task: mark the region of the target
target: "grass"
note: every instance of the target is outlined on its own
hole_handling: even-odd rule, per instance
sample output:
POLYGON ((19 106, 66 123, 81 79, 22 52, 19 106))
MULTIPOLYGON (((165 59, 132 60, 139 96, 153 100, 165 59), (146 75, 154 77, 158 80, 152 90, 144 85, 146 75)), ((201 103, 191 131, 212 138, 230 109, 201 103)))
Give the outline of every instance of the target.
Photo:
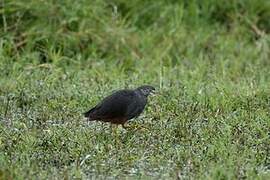
POLYGON ((81 179, 94 178, 171 179, 270 179, 270 63, 269 59, 270 51, 270 3, 264 0, 212 1, 174 1, 166 0, 150 1, 136 0, 132 1, 118 0, 108 1, 104 0, 54 1, 28 0, 16 1, 2 0, 0 7, 0 179, 50 179, 77 178, 81 179), (130 126, 143 126, 147 129, 136 129, 127 131, 118 127, 119 143, 113 135, 109 125, 96 122, 88 123, 81 114, 94 105, 103 97, 118 89, 125 88, 134 88, 143 84, 151 84, 158 88, 159 96, 150 97, 147 108, 139 118, 129 123, 130 126))

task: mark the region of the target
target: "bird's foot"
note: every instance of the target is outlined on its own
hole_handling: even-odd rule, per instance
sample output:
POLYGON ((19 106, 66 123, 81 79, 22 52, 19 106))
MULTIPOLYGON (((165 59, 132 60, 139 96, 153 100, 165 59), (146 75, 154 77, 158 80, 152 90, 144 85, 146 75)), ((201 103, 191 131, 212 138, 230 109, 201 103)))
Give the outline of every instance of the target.
POLYGON ((126 130, 130 130, 133 129, 132 126, 126 126, 125 124, 121 124, 122 128, 126 130))
POLYGON ((145 130, 149 131, 150 129, 147 127, 143 125, 140 125, 136 127, 136 129, 141 130, 145 130))

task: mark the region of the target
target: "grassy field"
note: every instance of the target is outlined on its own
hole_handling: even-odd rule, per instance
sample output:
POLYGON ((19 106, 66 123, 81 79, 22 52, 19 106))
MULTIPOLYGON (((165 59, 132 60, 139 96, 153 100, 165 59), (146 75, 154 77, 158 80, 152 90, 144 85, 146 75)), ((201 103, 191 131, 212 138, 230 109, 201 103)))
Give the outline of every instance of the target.
POLYGON ((270 0, 193 0, 189 1, 159 0, 146 1, 142 0, 80 0, 76 1, 36 0, 1 0, 0 5, 0 179, 54 179, 73 178, 86 179, 90 178, 173 179, 270 179, 270 0), (117 134, 113 134, 110 125, 97 122, 87 122, 81 114, 97 103, 101 99, 115 90, 125 88, 133 88, 144 84, 151 84, 158 89, 159 95, 149 99, 148 106, 140 117, 128 123, 134 129, 128 130, 117 128, 117 134))

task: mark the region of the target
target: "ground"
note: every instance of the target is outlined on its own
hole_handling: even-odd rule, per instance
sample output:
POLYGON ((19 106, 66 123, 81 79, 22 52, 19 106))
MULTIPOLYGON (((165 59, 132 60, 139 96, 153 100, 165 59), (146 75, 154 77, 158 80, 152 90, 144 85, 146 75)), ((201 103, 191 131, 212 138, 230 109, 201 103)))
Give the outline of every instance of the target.
POLYGON ((172 179, 270 179, 270 40, 270 0, 220 1, 208 0, 178 1, 162 0, 150 1, 136 0, 132 1, 118 0, 108 1, 104 0, 54 1, 29 0, 15 1, 4 0, 0 6, 0 170, 0 179, 24 179, 28 177, 35 179, 91 178, 172 179), (119 127, 116 134, 109 124, 97 122, 88 122, 81 114, 99 102, 102 98, 116 90, 124 88, 134 88, 144 84, 154 85, 158 91, 158 96, 151 96, 144 112, 140 117, 129 122, 130 129, 126 130, 119 127))

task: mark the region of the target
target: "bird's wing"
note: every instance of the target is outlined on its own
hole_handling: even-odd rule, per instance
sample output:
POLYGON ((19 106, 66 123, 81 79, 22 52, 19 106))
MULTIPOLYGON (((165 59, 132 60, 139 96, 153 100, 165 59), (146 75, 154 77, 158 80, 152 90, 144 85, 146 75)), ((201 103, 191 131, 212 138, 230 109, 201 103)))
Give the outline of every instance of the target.
POLYGON ((142 96, 137 96, 138 97, 134 98, 134 100, 128 107, 127 111, 126 112, 126 116, 129 118, 127 119, 131 119, 139 116, 143 111, 147 102, 147 101, 146 97, 142 96))
POLYGON ((90 117, 93 119, 106 119, 119 118, 123 118, 126 114, 128 107, 133 102, 136 95, 132 90, 120 90, 107 97, 100 102, 94 109, 93 107, 90 117))

